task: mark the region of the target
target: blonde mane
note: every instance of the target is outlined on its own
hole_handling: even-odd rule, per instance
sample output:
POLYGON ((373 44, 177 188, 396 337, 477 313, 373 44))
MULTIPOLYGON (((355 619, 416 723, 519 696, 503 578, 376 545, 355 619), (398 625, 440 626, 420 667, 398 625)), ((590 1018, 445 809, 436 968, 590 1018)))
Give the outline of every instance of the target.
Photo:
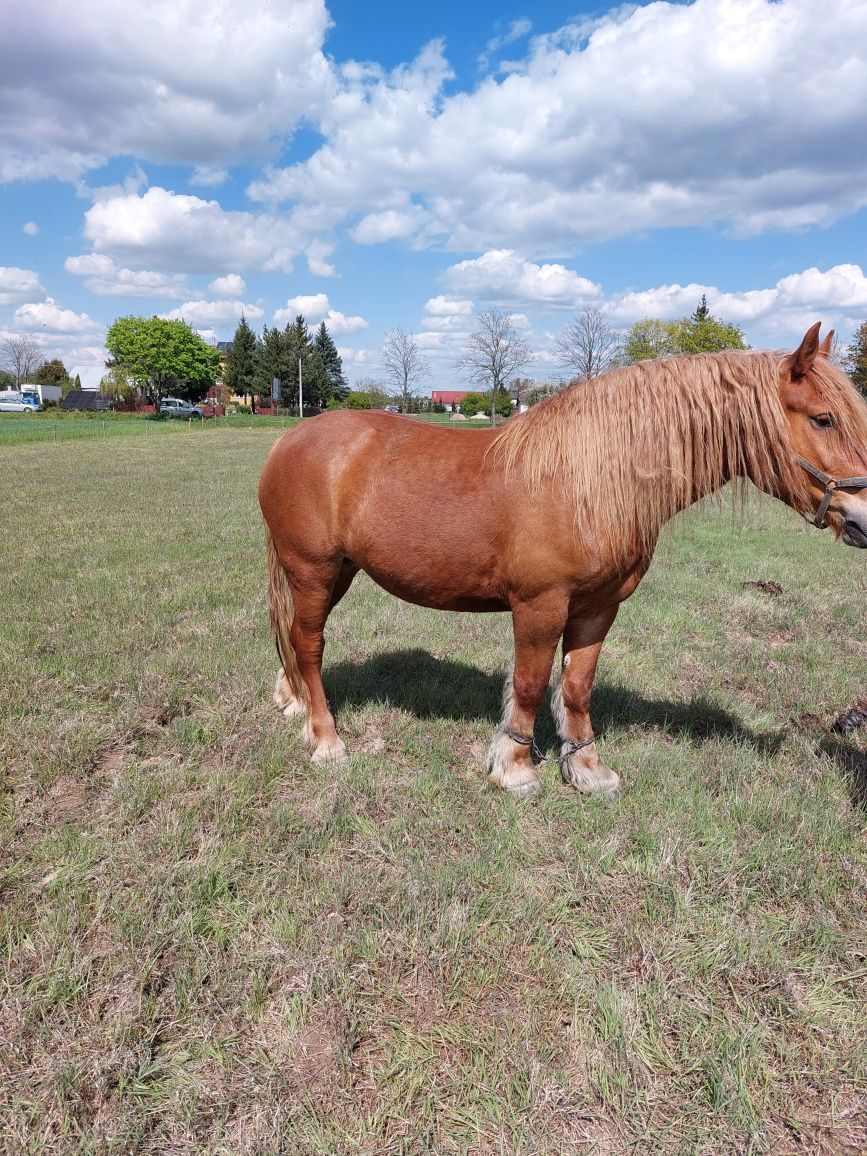
MULTIPOLYGON (((577 525, 592 527, 613 556, 652 553, 661 526, 680 510, 731 481, 744 478, 802 511, 809 509, 807 477, 797 463, 779 393, 781 358, 771 352, 726 352, 640 362, 569 387, 507 423, 490 447, 507 469, 519 468, 532 492, 555 479, 571 491, 577 525)), ((865 409, 847 378, 824 359, 816 359, 811 377, 837 418, 841 438, 864 444, 865 409)))

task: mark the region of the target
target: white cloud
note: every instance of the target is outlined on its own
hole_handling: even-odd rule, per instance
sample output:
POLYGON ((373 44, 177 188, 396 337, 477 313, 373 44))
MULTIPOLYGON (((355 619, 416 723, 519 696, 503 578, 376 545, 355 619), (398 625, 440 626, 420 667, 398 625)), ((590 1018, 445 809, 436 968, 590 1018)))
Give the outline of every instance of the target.
POLYGON ((246 284, 243 278, 237 273, 232 273, 216 279, 210 283, 209 290, 219 296, 238 297, 246 291, 246 284))
POLYGON ((225 183, 229 175, 228 170, 220 168, 215 168, 204 166, 197 166, 189 179, 189 183, 194 186, 205 187, 217 187, 225 183))
POLYGON ((0 305, 10 305, 38 297, 44 296, 44 290, 35 271, 12 267, 0 266, 0 305))
POLYGON ((28 221, 23 225, 22 230, 27 236, 34 236, 38 235, 40 231, 37 223, 33 221, 28 221))
POLYGON ((770 332, 789 332, 823 318, 831 325, 858 321, 867 309, 867 279, 859 265, 845 264, 822 271, 812 268, 783 277, 772 286, 734 292, 720 290, 714 286, 694 283, 684 286, 673 284, 621 294, 610 299, 604 306, 607 315, 614 324, 628 325, 648 316, 668 320, 691 314, 704 293, 713 313, 741 326, 760 326, 770 332))
POLYGON ((96 251, 134 266, 153 266, 191 273, 219 272, 227 267, 290 271, 294 256, 306 242, 303 232, 289 218, 223 210, 217 201, 172 192, 160 187, 151 187, 142 195, 121 195, 97 202, 86 212, 84 232, 96 251))
POLYGON ((223 165, 267 156, 274 140, 291 132, 301 119, 315 114, 332 87, 332 70, 321 49, 330 19, 323 0, 306 0, 251 6, 242 0, 221 0, 220 4, 179 5, 168 0, 92 0, 76 9, 73 20, 63 0, 40 0, 37 4, 20 5, 4 13, 3 30, 5 92, 0 130, 0 180, 56 176, 70 180, 114 155, 127 155, 158 162, 197 165, 198 179, 213 180, 223 165))
POLYGON ((353 235, 366 243, 401 237, 418 244, 440 241, 452 249, 480 251, 506 247, 531 254, 574 252, 581 244, 648 228, 721 223, 740 233, 829 222, 867 203, 867 153, 852 144, 867 135, 867 5, 830 0, 817 20, 815 0, 697 0, 690 4, 659 3, 618 7, 597 22, 576 24, 532 41, 528 55, 503 78, 487 77, 475 90, 451 93, 444 87, 451 74, 440 43, 432 43, 412 64, 388 74, 378 69, 342 70, 340 90, 321 116, 325 143, 305 162, 269 172, 248 189, 256 200, 327 206, 347 220, 360 218, 353 235))
POLYGON ((275 311, 274 320, 276 325, 285 325, 294 321, 299 314, 303 315, 308 325, 312 326, 324 321, 329 332, 332 336, 351 333, 368 327, 368 322, 360 316, 348 316, 332 308, 327 295, 323 293, 311 295, 301 295, 288 299, 286 307, 275 311))
POLYGON ((119 268, 111 258, 105 254, 91 253, 66 258, 65 269, 72 274, 87 277, 86 288, 92 293, 102 296, 117 296, 150 297, 183 299, 189 292, 185 274, 167 274, 156 271, 119 268))
POLYGON ((385 210, 365 215, 349 233, 358 243, 368 245, 414 236, 429 218, 429 214, 417 206, 411 206, 406 208, 385 210))
POLYGON ((463 261, 445 270, 443 278, 450 287, 486 300, 495 300, 503 304, 530 303, 574 308, 598 300, 602 293, 601 287, 560 264, 536 264, 521 257, 511 249, 488 251, 478 258, 463 261))
POLYGON ((13 318, 13 325, 16 330, 23 332, 31 332, 35 335, 42 331, 65 334, 77 334, 95 332, 101 329, 101 325, 93 320, 86 313, 78 313, 61 307, 50 297, 41 302, 24 304, 15 311, 13 318))
POLYGON ((236 300, 218 300, 216 301, 189 301, 162 315, 168 319, 177 319, 186 321, 192 327, 210 326, 235 327, 239 321, 242 314, 250 321, 256 321, 262 318, 264 314, 260 306, 236 300))
POLYGON ((336 271, 333 265, 327 260, 333 250, 333 244, 322 241, 314 241, 306 248, 306 254, 309 272, 314 276, 330 278, 336 276, 336 271))

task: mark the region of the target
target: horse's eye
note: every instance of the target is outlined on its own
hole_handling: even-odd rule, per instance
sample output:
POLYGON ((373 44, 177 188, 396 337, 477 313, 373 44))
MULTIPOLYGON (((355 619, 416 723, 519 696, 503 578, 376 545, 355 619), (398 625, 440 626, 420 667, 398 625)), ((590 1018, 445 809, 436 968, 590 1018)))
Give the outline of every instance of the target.
POLYGON ((814 427, 821 429, 826 429, 833 428, 835 424, 833 415, 829 413, 825 413, 814 416, 810 416, 810 420, 814 427))

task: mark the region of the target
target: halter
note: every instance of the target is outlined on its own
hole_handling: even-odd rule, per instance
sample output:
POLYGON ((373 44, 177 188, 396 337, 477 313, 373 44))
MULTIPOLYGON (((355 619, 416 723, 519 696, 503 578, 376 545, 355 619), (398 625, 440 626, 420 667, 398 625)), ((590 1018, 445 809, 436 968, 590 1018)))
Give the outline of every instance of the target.
POLYGON ((829 505, 836 490, 841 489, 862 489, 867 488, 867 476, 854 477, 839 479, 833 478, 798 455, 797 460, 803 469, 819 482, 825 486, 825 490, 817 511, 811 521, 818 528, 825 528, 827 524, 825 519, 829 505))

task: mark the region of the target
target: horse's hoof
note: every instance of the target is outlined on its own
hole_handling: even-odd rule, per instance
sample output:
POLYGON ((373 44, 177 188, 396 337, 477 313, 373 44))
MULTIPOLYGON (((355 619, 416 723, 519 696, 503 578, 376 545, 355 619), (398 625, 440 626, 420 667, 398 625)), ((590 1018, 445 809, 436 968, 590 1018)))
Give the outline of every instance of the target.
POLYGON ((543 789, 543 784, 539 779, 535 779, 505 787, 505 791, 514 797, 524 800, 529 800, 539 795, 543 789))
POLYGON ((321 742, 316 748, 311 756, 312 762, 316 763, 335 762, 345 761, 348 757, 346 747, 342 740, 338 738, 335 740, 331 740, 327 742, 321 742))
POLYGON ((581 793, 615 799, 620 795, 620 779, 615 771, 601 763, 590 769, 570 758, 561 763, 561 772, 563 781, 581 793))

